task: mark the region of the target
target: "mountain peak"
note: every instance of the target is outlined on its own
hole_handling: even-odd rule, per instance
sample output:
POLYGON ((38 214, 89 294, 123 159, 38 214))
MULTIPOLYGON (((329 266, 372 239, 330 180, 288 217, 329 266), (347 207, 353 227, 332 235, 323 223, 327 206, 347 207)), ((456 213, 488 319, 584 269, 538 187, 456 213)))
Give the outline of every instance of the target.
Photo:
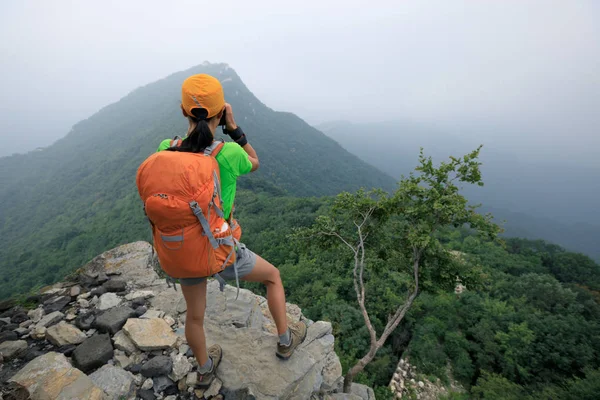
MULTIPOLYGON (((188 121, 182 116, 180 107, 181 85, 185 78, 195 73, 207 73, 217 76, 223 84, 226 99, 232 106, 236 121, 243 129, 259 156, 261 168, 256 172, 239 178, 238 188, 256 188, 258 180, 289 195, 306 196, 334 195, 342 191, 354 191, 362 187, 392 189, 395 183, 392 178, 349 153, 334 141, 293 114, 274 111, 259 101, 244 84, 232 67, 222 63, 204 63, 139 88, 117 102, 107 106, 87 119, 76 124, 68 135, 42 151, 0 159, 0 234, 10 239, 0 242, 0 298, 23 292, 37 284, 49 284, 57 281, 96 254, 116 245, 146 238, 147 232, 141 206, 135 186, 135 175, 140 163, 153 153, 164 139, 185 135, 188 121)), ((220 138, 228 139, 219 128, 215 134, 220 138)), ((236 204, 238 210, 243 211, 245 204, 236 204)))

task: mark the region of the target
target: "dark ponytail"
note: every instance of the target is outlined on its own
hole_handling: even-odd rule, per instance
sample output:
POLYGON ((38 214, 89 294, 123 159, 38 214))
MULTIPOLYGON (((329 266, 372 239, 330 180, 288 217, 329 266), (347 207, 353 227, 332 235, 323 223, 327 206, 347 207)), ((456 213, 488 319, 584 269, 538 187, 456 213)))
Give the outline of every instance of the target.
MULTIPOLYGON (((203 152, 205 148, 211 145, 214 140, 214 136, 207 123, 211 119, 198 118, 195 116, 190 118, 197 124, 191 133, 182 142, 180 146, 168 148, 169 151, 191 152, 196 153, 203 152)), ((194 109, 192 112, 196 114, 195 110, 204 110, 202 109, 194 109)))

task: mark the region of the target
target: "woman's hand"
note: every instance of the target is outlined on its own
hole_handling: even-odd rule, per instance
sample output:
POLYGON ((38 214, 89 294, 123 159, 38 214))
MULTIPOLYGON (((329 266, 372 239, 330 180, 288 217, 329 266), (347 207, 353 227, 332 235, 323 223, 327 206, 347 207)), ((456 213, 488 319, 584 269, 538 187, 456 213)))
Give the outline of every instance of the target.
MULTIPOLYGON (((231 105, 228 103, 225 104, 225 108, 226 116, 225 114, 226 129, 227 131, 232 132, 236 130, 237 129, 237 125, 235 121, 231 105)), ((235 140, 236 139, 232 137, 232 139, 234 139, 235 140)))

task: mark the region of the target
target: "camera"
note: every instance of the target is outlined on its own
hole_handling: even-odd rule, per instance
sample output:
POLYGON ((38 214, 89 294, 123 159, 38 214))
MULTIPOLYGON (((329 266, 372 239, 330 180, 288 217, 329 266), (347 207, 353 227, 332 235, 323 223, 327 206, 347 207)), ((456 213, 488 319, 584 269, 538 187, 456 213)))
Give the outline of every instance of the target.
POLYGON ((223 112, 222 116, 219 122, 219 126, 221 126, 224 130, 226 126, 226 109, 224 109, 223 112))

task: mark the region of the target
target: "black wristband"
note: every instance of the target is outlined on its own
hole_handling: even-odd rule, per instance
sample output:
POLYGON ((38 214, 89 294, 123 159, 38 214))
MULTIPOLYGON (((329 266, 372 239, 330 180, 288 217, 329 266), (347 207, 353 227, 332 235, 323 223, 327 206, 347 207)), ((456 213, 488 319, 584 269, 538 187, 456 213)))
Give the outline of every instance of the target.
POLYGON ((228 135, 232 138, 232 140, 236 141, 243 137, 244 133, 240 126, 237 126, 235 130, 231 131, 224 129, 224 133, 228 135))
POLYGON ((247 144, 248 144, 248 142, 247 138, 245 134, 242 134, 242 137, 235 141, 238 144, 243 147, 244 146, 247 144))

